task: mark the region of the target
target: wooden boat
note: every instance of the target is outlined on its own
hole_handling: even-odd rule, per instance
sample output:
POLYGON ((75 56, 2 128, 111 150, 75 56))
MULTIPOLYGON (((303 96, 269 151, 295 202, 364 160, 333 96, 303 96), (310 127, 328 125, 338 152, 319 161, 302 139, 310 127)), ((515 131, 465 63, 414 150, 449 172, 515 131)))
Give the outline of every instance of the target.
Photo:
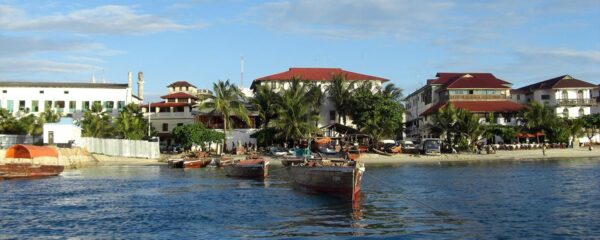
POLYGON ((212 160, 211 158, 201 158, 199 159, 187 159, 183 161, 183 167, 186 168, 203 168, 210 164, 212 160))
POLYGON ((248 178, 264 178, 268 177, 268 169, 269 161, 261 157, 248 157, 247 159, 234 161, 230 164, 224 166, 225 171, 227 176, 233 177, 248 178))
POLYGON ((184 159, 180 158, 174 158, 172 159, 168 159, 167 163, 169 168, 184 168, 184 159))
POLYGON ((298 165, 290 167, 291 178, 293 179, 294 183, 301 186, 314 191, 330 194, 335 194, 351 198, 353 201, 359 198, 361 180, 365 170, 364 164, 353 161, 329 162, 310 161, 305 164, 298 165))
POLYGON ((344 156, 346 160, 356 161, 360 158, 361 154, 361 152, 359 148, 355 147, 351 147, 347 149, 346 148, 344 156))
POLYGON ((379 150, 374 148, 373 151, 378 154, 386 156, 392 156, 392 154, 379 150))
MULTIPOLYGON (((4 164, 0 164, 0 179, 29 178, 34 178, 56 176, 62 173, 65 167, 61 165, 46 165, 30 163, 6 163, 4 164)), ((58 158, 58 154, 55 149, 48 147, 16 144, 10 147, 6 152, 5 159, 30 159, 32 160, 37 157, 51 157, 58 158)))
POLYGON ((53 176, 57 176, 61 174, 64 170, 64 166, 58 165, 39 165, 28 163, 7 163, 5 164, 0 164, 0 179, 30 178, 48 177, 53 176))
POLYGON ((281 162, 283 166, 288 167, 293 165, 297 165, 305 162, 303 158, 295 157, 286 157, 282 159, 281 158, 281 162))

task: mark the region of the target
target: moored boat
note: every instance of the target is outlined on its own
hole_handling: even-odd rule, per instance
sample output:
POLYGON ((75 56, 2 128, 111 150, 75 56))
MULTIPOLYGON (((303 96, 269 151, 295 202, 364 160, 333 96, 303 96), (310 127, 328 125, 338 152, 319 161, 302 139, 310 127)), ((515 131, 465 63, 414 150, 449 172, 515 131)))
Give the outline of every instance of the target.
POLYGON ((230 164, 224 165, 224 168, 227 176, 233 177, 248 178, 264 178, 268 177, 268 170, 269 160, 265 159, 261 157, 248 157, 247 159, 234 161, 230 164))
POLYGON ((290 168, 291 177, 295 184, 299 185, 313 191, 350 197, 353 201, 358 199, 360 192, 360 186, 365 169, 364 165, 365 164, 353 161, 329 162, 310 161, 304 164, 292 166, 290 168))
POLYGON ((173 159, 168 159, 167 163, 169 168, 184 168, 184 159, 180 158, 171 158, 173 159))
MULTIPOLYGON (((0 179, 29 178, 34 178, 56 176, 62 173, 65 167, 61 165, 52 165, 36 164, 32 163, 10 163, 0 164, 0 179)), ((58 158, 58 154, 55 149, 48 147, 16 144, 10 147, 6 152, 5 159, 31 159, 32 162, 35 157, 49 157, 58 158)))
POLYGON ((211 158, 201 158, 199 159, 188 159, 183 161, 183 167, 186 168, 203 168, 210 164, 212 160, 211 158))

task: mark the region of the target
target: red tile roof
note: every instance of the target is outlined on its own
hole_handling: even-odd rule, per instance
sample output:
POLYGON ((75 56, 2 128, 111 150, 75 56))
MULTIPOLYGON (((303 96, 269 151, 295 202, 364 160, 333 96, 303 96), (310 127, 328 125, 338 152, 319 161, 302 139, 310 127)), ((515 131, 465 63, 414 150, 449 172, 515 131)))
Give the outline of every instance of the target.
POLYGON ((186 81, 179 81, 175 82, 167 86, 168 87, 184 87, 188 86, 196 88, 195 87, 195 86, 186 81))
MULTIPOLYGON (((510 101, 451 101, 452 105, 456 108, 464 109, 474 113, 497 112, 517 112, 522 110, 526 107, 524 105, 510 101)), ((447 105, 449 102, 442 102, 433 106, 419 115, 424 116, 432 114, 436 112, 441 108, 447 105)))
POLYGON ((433 81, 428 81, 428 83, 433 84, 438 84, 444 86, 439 90, 448 89, 505 89, 509 88, 510 83, 500 79, 496 78, 493 74, 489 73, 437 73, 435 77, 439 77, 433 81))
MULTIPOLYGON (((151 103, 151 107, 178 107, 185 106, 189 106, 192 105, 188 103, 176 102, 157 102, 155 103, 151 103)), ((148 106, 148 104, 143 105, 141 106, 147 108, 148 106)))
POLYGON ((316 81, 329 81, 336 74, 340 74, 344 76, 346 80, 352 81, 359 80, 375 80, 383 82, 387 82, 389 80, 384 78, 368 75, 347 71, 340 68, 289 68, 289 70, 287 71, 271 75, 259 78, 253 81, 258 82, 268 80, 289 80, 294 77, 299 77, 303 80, 316 81))
POLYGON ((580 80, 573 78, 568 75, 563 75, 558 77, 535 83, 518 89, 520 90, 527 91, 531 91, 539 89, 543 89, 566 88, 596 88, 597 86, 593 84, 580 80))
POLYGON ((182 92, 179 92, 170 94, 166 95, 160 97, 163 99, 180 99, 184 98, 184 99, 188 98, 195 99, 197 100, 198 98, 190 94, 182 92))

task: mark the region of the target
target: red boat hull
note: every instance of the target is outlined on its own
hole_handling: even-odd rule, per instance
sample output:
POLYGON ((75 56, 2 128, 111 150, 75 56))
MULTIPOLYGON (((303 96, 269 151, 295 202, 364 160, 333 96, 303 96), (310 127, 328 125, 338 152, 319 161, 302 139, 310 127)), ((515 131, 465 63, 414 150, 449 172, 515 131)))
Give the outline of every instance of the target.
POLYGON ((212 159, 201 159, 197 160, 188 160, 184 161, 183 166, 184 164, 184 168, 203 168, 210 164, 211 160, 212 159))
POLYGON ((295 183, 301 186, 314 191, 351 197, 352 200, 357 200, 360 193, 360 185, 364 171, 364 167, 344 166, 291 166, 291 176, 295 183))
POLYGON ((0 179, 28 178, 34 178, 45 177, 56 176, 62 173, 64 169, 64 166, 58 165, 36 165, 28 163, 8 163, 6 164, 0 164, 0 179))

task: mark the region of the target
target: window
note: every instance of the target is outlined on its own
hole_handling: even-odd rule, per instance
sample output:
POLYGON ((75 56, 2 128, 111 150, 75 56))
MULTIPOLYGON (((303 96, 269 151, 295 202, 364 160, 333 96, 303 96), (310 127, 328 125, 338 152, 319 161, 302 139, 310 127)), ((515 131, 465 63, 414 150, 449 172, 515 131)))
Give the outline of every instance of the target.
POLYGON ((336 119, 336 112, 334 111, 330 111, 330 121, 335 121, 336 119))
POLYGON ((473 90, 469 90, 468 93, 469 94, 471 95, 475 93, 474 92, 473 90))
POLYGON ((578 116, 581 117, 583 117, 585 114, 585 112, 583 108, 580 108, 578 112, 578 116))
POLYGON ((550 99, 550 95, 541 95, 541 99, 544 100, 549 100, 550 99))
POLYGON ((183 126, 183 123, 178 123, 177 126, 183 126))
POLYGON ((69 91, 64 91, 64 94, 69 94, 69 91))
POLYGON ((90 109, 90 101, 83 101, 82 104, 82 111, 85 111, 90 109))
POLYGON ((40 94, 44 94, 44 90, 40 90, 39 92, 40 94))
POLYGON ((568 118, 569 117, 569 113, 568 108, 564 108, 563 113, 563 117, 568 118))
POLYGON ((39 101, 35 100, 33 100, 31 106, 32 113, 33 112, 38 112, 39 110, 39 101))
POLYGON ((125 106, 125 102, 123 101, 118 101, 117 105, 119 110, 122 110, 125 106))
POLYGON ((115 108, 114 107, 114 101, 106 101, 105 100, 104 105, 103 107, 108 110, 111 109, 115 108))
POLYGON ((56 101, 55 104, 55 108, 58 108, 57 110, 59 111, 57 112, 62 112, 64 110, 65 106, 65 101, 56 101))
POLYGON ((565 90, 563 90, 562 93, 562 99, 568 99, 568 92, 565 90))
POLYGON ((19 103, 19 110, 21 111, 25 111, 26 106, 26 102, 24 100, 20 100, 19 103))
POLYGON ((168 131, 168 123, 163 123, 162 126, 162 131, 168 131))
POLYGON ((2 93, 7 93, 7 90, 2 90, 2 93))
POLYGON ((48 109, 52 108, 52 101, 45 101, 44 108, 44 109, 48 109))
POLYGON ((276 82, 275 81, 271 81, 271 89, 275 89, 276 87, 276 82))
POLYGON ((8 100, 7 103, 7 109, 9 113, 12 113, 14 109, 14 101, 12 100, 8 100))
POLYGON ((517 100, 520 100, 520 96, 522 95, 518 94, 517 95, 517 100))
POLYGON ((584 98, 583 95, 583 91, 581 90, 580 89, 577 93, 577 99, 583 99, 584 98))
POLYGON ((74 113, 76 108, 76 101, 69 101, 69 111, 70 113, 74 113))

